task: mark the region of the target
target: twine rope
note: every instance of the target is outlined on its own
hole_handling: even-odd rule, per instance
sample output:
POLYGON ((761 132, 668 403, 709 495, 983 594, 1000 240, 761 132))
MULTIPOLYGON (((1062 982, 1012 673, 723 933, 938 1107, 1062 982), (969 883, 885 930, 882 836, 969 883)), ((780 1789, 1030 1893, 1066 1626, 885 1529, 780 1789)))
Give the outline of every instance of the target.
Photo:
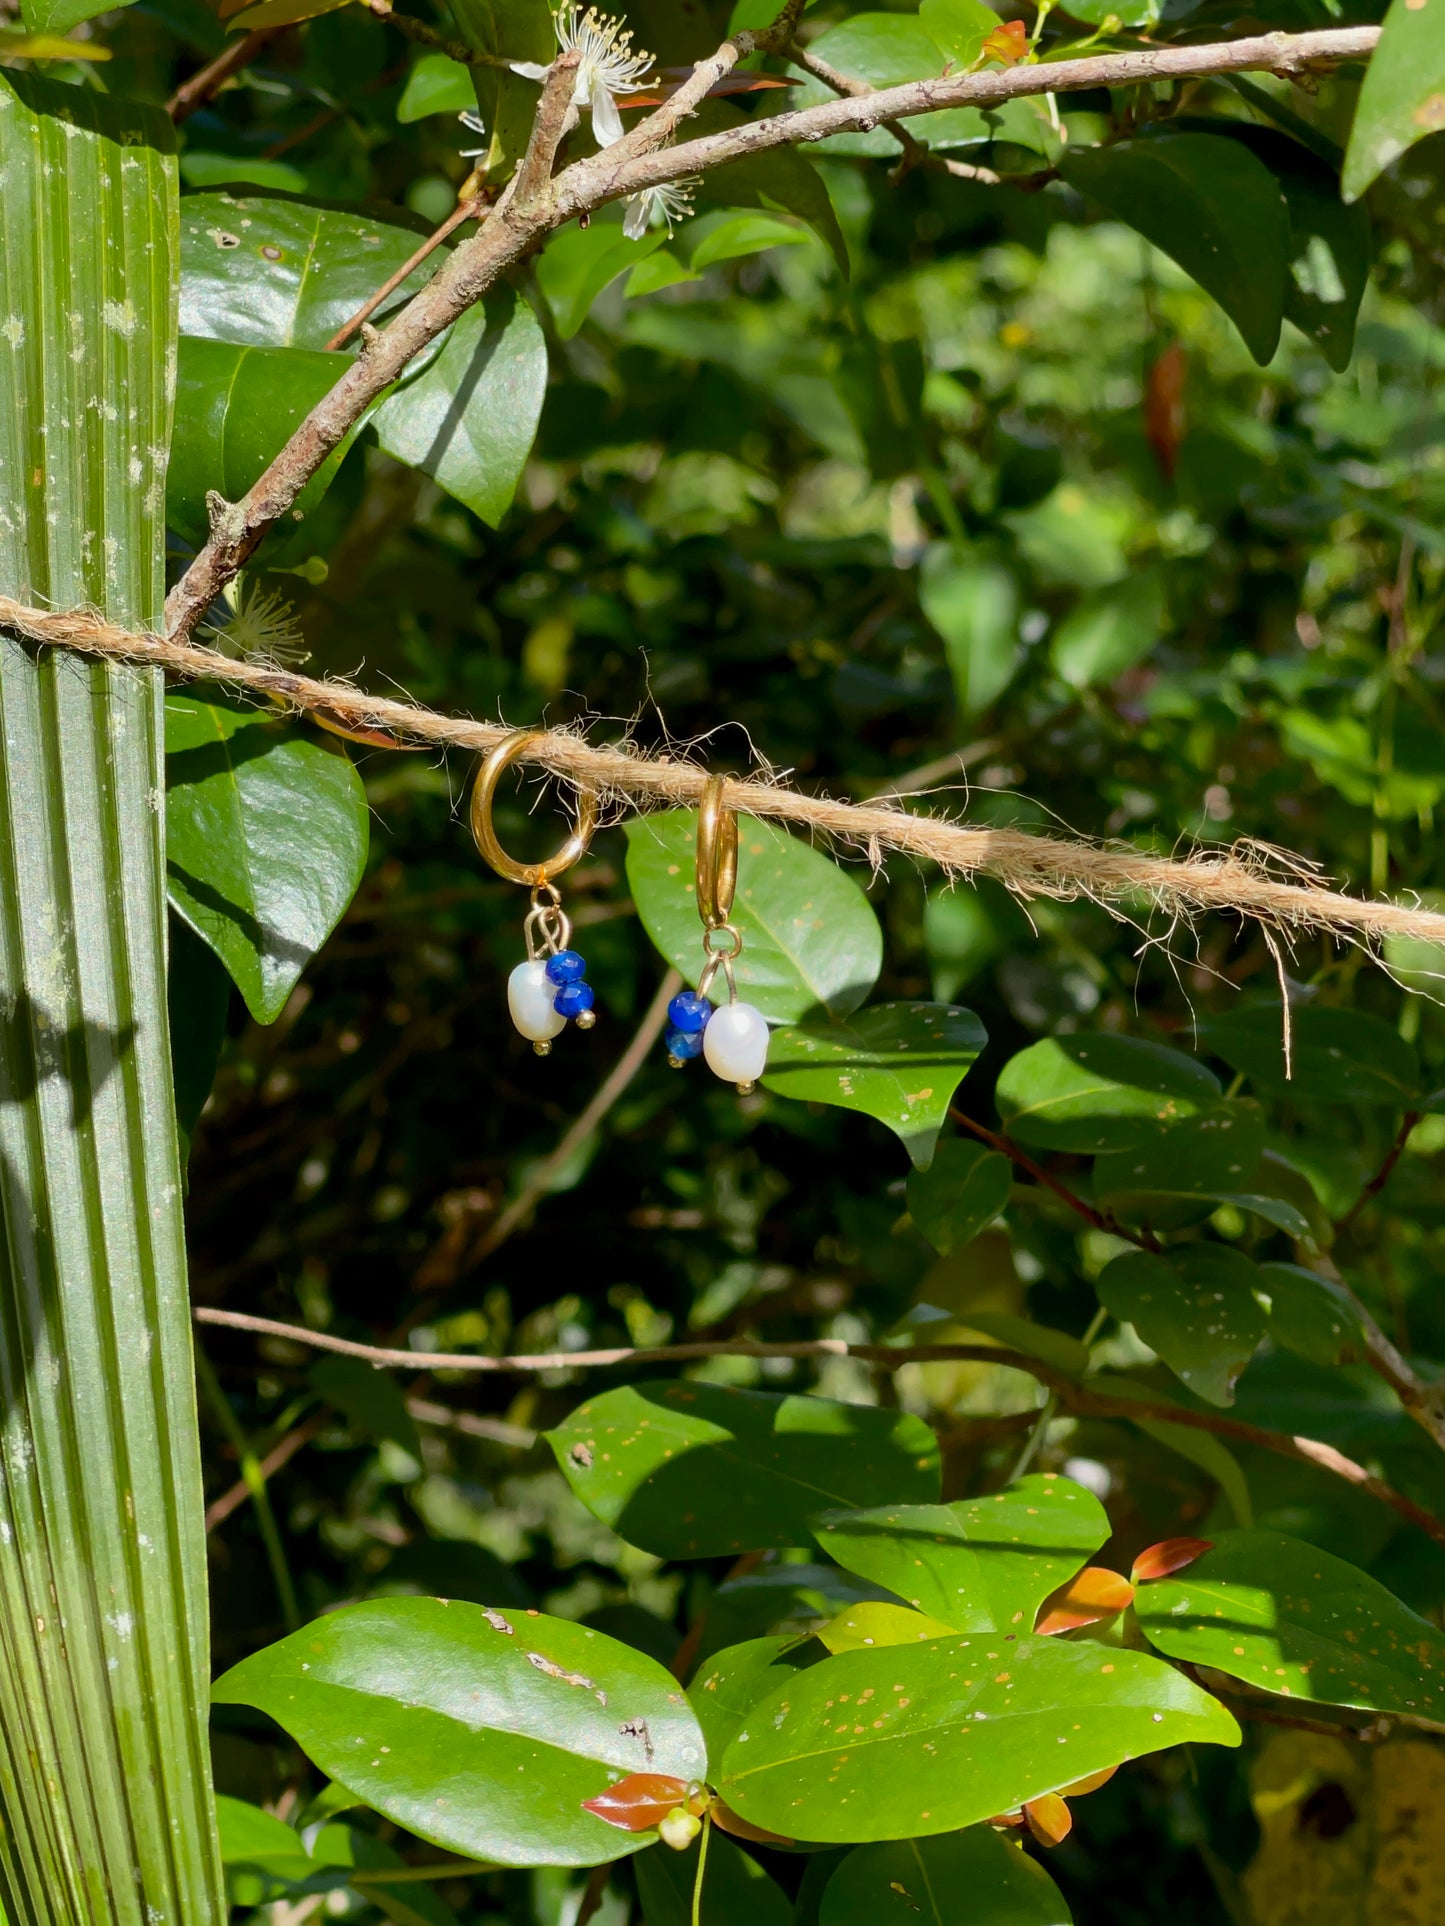
MULTIPOLYGON (((723 802, 740 813, 796 826, 861 852, 877 867, 888 850, 935 864, 951 877, 989 874, 1021 898, 1091 899, 1119 914, 1155 911, 1186 921, 1205 911, 1249 917, 1286 938, 1320 933, 1374 947, 1391 935, 1445 945, 1445 914, 1404 903, 1351 896, 1309 880, 1310 866, 1281 852, 1244 843, 1168 858, 1121 846, 1005 828, 973 827, 941 815, 905 810, 898 802, 846 803, 761 779, 728 779, 723 802)), ((236 659, 194 642, 123 629, 90 610, 49 611, 0 595, 0 626, 33 642, 96 657, 158 667, 175 678, 213 681, 364 735, 368 732, 408 745, 435 745, 485 753, 516 732, 505 725, 440 713, 404 700, 368 694, 339 679, 306 677, 261 659, 236 659)), ((601 747, 565 730, 540 731, 520 758, 575 786, 594 790, 604 807, 696 806, 708 779, 707 769, 692 761, 639 751, 627 742, 601 747)))

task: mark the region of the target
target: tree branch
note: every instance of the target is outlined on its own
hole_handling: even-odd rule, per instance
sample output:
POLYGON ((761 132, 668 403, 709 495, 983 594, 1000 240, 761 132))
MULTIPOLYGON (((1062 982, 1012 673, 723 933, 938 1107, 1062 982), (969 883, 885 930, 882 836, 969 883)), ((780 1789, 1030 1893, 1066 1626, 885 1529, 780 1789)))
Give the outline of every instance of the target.
POLYGON ((354 332, 365 324, 376 310, 431 254, 453 231, 467 220, 478 217, 486 211, 486 201, 480 197, 461 200, 439 227, 423 242, 408 260, 389 277, 325 344, 325 351, 339 351, 354 332))
POLYGON ((853 1357, 893 1369, 908 1363, 975 1362, 1018 1370, 1046 1385, 1070 1414, 1172 1424, 1212 1432, 1322 1469, 1380 1500, 1437 1542, 1445 1546, 1445 1523, 1328 1444, 1312 1439, 1269 1431, 1227 1416, 1166 1401, 1138 1402, 1091 1390, 1040 1359, 1000 1347, 963 1343, 905 1346, 826 1339, 773 1343, 733 1340, 500 1357, 475 1353, 432 1353, 373 1346, 266 1318, 209 1307, 196 1307, 195 1321, 280 1338, 306 1346, 362 1359, 376 1367, 455 1371, 488 1375, 681 1363, 722 1356, 799 1359, 853 1357))
POLYGON ((166 103, 166 111, 174 123, 179 124, 209 101, 223 85, 284 31, 284 26, 258 29, 233 42, 218 56, 181 85, 166 103))
MULTIPOLYGON (((881 124, 900 143, 901 159, 891 178, 895 183, 916 167, 925 166, 991 185, 999 185, 1000 177, 990 169, 948 160, 935 154, 899 120, 891 119, 881 124)), ((788 60, 821 81, 841 97, 861 99, 877 91, 868 84, 841 71, 801 44, 794 42, 787 50, 788 60)))
POLYGON ((1102 1211, 1075 1193, 1004 1134, 993 1132, 955 1107, 950 1107, 948 1114, 954 1122, 1029 1173, 1039 1185, 1047 1189, 1094 1228, 1132 1243, 1141 1249, 1157 1253, 1163 1248, 1152 1232, 1131 1230, 1123 1225, 1112 1212, 1102 1211))
POLYGON ((572 116, 572 97, 581 60, 580 52, 574 48, 563 54, 552 64, 544 84, 531 139, 515 178, 515 190, 511 198, 525 205, 542 195, 550 182, 557 152, 572 116))
POLYGON ((366 10, 395 29, 412 42, 429 47, 464 65, 507 67, 509 63, 505 56, 481 52, 460 41, 450 39, 414 16, 398 13, 388 0, 360 0, 366 10))
POLYGON ((1361 1212, 1387 1184, 1415 1126, 1419 1122, 1421 1113, 1414 1110, 1407 1110, 1404 1114, 1396 1135, 1380 1166, 1364 1187, 1353 1205, 1337 1222, 1335 1228, 1337 1232, 1349 1228, 1361 1212))
POLYGON ((166 600, 167 634, 184 638, 273 524, 289 511, 307 482, 421 350, 450 326, 547 233, 612 201, 753 155, 950 107, 995 104, 1026 95, 1119 86, 1256 69, 1293 75, 1321 63, 1364 57, 1376 46, 1379 28, 1359 27, 1291 35, 1279 33, 1208 46, 1153 48, 923 81, 765 118, 677 146, 667 146, 678 126, 743 55, 769 43, 774 29, 729 40, 638 128, 608 149, 575 163, 529 198, 514 192, 504 213, 463 246, 318 403, 244 498, 220 512, 211 536, 166 600))

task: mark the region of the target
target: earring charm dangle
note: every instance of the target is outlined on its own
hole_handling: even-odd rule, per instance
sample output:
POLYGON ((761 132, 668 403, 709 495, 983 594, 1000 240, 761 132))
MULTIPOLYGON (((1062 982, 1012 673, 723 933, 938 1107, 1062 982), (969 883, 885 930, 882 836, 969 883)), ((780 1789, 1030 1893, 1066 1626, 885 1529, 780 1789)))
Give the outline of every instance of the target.
POLYGON ((470 807, 471 828, 479 853, 500 876, 531 888, 531 907, 523 925, 528 957, 510 972, 507 989, 509 1013, 516 1029, 531 1042, 537 1055, 546 1055, 570 1018, 582 1030, 595 1024, 593 988, 586 982, 586 964, 581 954, 571 947, 571 926, 554 880, 586 852, 598 821, 596 792, 578 787, 574 832, 548 860, 532 864, 518 862, 500 845, 493 819, 493 803, 500 775, 540 737, 538 731, 517 731, 487 755, 475 780, 470 807))
POLYGON ((695 865, 696 898, 702 923, 705 960, 696 991, 682 991, 669 1003, 666 1045, 670 1065, 678 1069, 700 1054, 719 1078, 735 1083, 740 1094, 749 1094, 766 1068, 769 1028, 760 1010, 738 999, 734 965, 743 948, 743 935, 731 921, 738 866, 738 831, 735 813, 723 805, 725 778, 717 776, 708 779, 699 808, 695 865), (720 970, 727 985, 728 1002, 715 1008, 708 994, 720 970))

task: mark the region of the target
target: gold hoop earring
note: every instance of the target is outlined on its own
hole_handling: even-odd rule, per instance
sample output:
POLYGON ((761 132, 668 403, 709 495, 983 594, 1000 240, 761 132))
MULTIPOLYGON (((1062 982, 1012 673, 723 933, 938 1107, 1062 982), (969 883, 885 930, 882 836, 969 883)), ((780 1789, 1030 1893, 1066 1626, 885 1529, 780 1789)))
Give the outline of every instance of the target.
POLYGON ((586 853, 596 826, 598 810, 595 791, 578 786, 575 825, 570 836, 551 857, 540 863, 521 863, 509 855, 498 838, 493 819, 494 798, 501 775, 540 738, 540 731, 518 731, 504 739, 485 758, 475 780, 470 805, 470 825, 479 853, 500 876, 531 888, 531 907, 523 927, 529 957, 513 969, 508 980, 508 1007, 515 1028, 532 1042, 536 1055, 549 1055, 552 1040, 571 1018, 581 1030, 595 1024, 594 991, 585 980, 586 962, 571 946, 571 926, 554 880, 586 853))
POLYGON ((730 921, 738 873, 738 832, 736 814, 724 804, 726 778, 712 775, 706 783, 699 805, 695 863, 696 900, 703 927, 704 962, 696 991, 683 991, 669 1003, 666 1043, 669 1063, 678 1070, 700 1054, 719 1077, 735 1083, 740 1095, 750 1094, 766 1069, 769 1028, 759 1009, 738 999, 734 965, 743 948, 743 933, 730 921), (709 995, 720 970, 727 985, 728 1003, 715 1009, 709 995))

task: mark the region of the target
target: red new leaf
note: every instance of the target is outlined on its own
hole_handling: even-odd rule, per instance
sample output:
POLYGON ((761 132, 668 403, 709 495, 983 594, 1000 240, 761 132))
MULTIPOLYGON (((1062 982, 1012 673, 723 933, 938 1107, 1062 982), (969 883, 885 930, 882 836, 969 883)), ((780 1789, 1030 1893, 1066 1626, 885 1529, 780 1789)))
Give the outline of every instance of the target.
POLYGON ((1211 1542, 1189 1537, 1180 1537, 1160 1542, 1140 1553, 1133 1564, 1131 1577, 1136 1585, 1165 1577, 1187 1566, 1212 1548, 1211 1542))
POLYGON ((1072 1827, 1072 1815, 1066 1801, 1059 1794, 1051 1793, 1025 1803, 1023 1813, 1029 1829, 1038 1842, 1046 1847, 1057 1846, 1067 1837, 1072 1827))
POLYGON ((630 1832, 643 1832, 658 1826, 669 1812, 686 1802, 689 1784, 676 1776, 652 1773, 638 1773, 625 1778, 591 1800, 582 1802, 583 1808, 611 1825, 630 1832))
POLYGON ((1012 66, 1025 58, 1029 51, 1027 29, 1023 20, 1015 20, 1000 25, 987 36, 982 45, 982 54, 999 61, 1006 66, 1012 66))

